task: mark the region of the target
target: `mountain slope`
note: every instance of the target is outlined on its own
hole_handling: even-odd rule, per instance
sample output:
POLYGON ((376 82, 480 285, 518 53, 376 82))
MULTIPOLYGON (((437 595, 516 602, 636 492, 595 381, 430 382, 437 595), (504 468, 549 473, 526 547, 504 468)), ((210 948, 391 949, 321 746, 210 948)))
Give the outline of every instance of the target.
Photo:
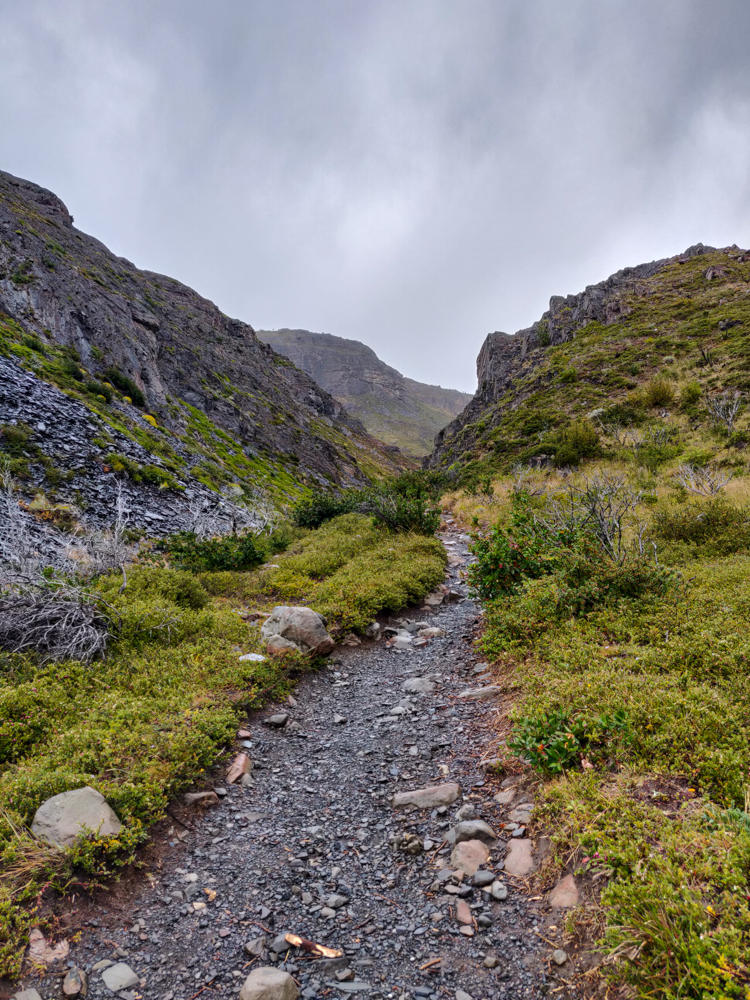
POLYGON ((257 330, 258 337, 271 345, 277 352, 286 356, 299 368, 306 372, 362 422, 369 432, 384 442, 397 446, 409 455, 420 456, 430 452, 435 434, 460 412, 470 399, 470 394, 420 383, 405 377, 379 359, 373 350, 360 342, 330 335, 300 330, 281 329, 274 331, 257 330))
MULTIPOLYGON (((41 379, 54 383, 103 421, 172 465, 174 474, 191 477, 213 489, 263 484, 282 494, 318 483, 354 484, 396 468, 393 455, 310 378, 257 339, 251 326, 221 314, 215 305, 172 278, 138 269, 95 239, 76 230, 68 210, 54 194, 30 182, 0 172, 0 327, 4 354, 41 379)), ((10 420, 14 414, 2 410, 0 420, 10 420)))
POLYGON ((650 386, 666 382, 667 410, 678 405, 678 391, 690 383, 698 398, 726 391, 750 389, 750 255, 735 246, 718 250, 698 244, 678 256, 624 269, 577 295, 551 297, 549 310, 531 327, 510 335, 498 331, 488 336, 477 359, 479 391, 463 412, 437 436, 428 464, 434 467, 457 464, 486 468, 553 453, 565 428, 590 413, 612 423, 636 423, 657 406, 650 386))

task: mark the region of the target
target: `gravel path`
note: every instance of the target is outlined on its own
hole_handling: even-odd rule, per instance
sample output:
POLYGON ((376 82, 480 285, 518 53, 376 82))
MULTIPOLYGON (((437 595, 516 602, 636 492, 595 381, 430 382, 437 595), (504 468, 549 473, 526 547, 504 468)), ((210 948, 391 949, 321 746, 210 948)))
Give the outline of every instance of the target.
MULTIPOLYGON (((118 993, 124 999, 181 1000, 236 996, 251 968, 275 963, 294 975, 305 998, 358 994, 370 998, 532 998, 544 991, 543 956, 547 950, 533 929, 542 926, 538 907, 513 887, 519 883, 502 872, 509 831, 489 844, 490 858, 484 866, 502 884, 491 893, 490 875, 456 877, 446 836, 458 819, 482 818, 498 832, 509 808, 494 801, 502 782, 477 768, 485 747, 490 746, 497 699, 460 698, 462 690, 486 685, 470 642, 480 617, 472 600, 408 613, 407 626, 434 626, 446 631, 420 648, 390 649, 383 640, 337 650, 327 668, 302 680, 290 705, 273 707, 248 721, 244 738, 253 761, 252 784, 219 788, 220 802, 203 812, 174 811, 194 829, 164 825, 157 865, 124 904, 100 894, 101 913, 88 909, 80 942, 70 948, 69 962, 89 972, 89 996, 113 996, 102 979, 102 963, 125 962, 140 981, 118 993), (430 810, 395 810, 390 803, 394 793, 457 781, 463 794, 453 804, 430 810), (312 957, 282 940, 287 931, 343 952, 337 959, 312 957), (290 717, 281 729, 267 724, 268 718, 283 711, 290 717), (435 687, 423 693, 404 693, 407 687, 435 687), (425 676, 432 684, 408 684, 425 676)), ((441 536, 452 553, 449 584, 460 591, 459 569, 467 555, 466 536, 445 532, 441 536)), ((44 997, 60 995, 60 976, 32 982, 44 997)))

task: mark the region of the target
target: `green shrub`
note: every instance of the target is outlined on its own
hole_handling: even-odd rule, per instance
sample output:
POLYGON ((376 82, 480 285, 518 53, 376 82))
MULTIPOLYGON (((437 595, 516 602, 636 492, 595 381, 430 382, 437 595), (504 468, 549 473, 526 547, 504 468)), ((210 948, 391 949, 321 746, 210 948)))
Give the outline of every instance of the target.
POLYGON ((581 716, 573 717, 563 709, 555 711, 534 716, 523 716, 515 724, 511 739, 508 743, 509 749, 524 759, 539 772, 547 774, 561 774, 565 771, 581 766, 584 759, 592 767, 610 759, 631 741, 629 721, 623 710, 590 719, 581 716))
MULTIPOLYGON (((127 583, 128 600, 157 598, 162 598, 182 608, 201 610, 209 603, 210 596, 191 572, 154 566, 137 566, 128 572, 127 583)), ((103 579, 99 585, 99 590, 110 599, 114 599, 118 592, 122 581, 119 576, 111 576, 103 579)))
POLYGON ((110 366, 105 370, 104 374, 113 385, 125 395, 129 396, 135 406, 142 408, 145 406, 145 398, 143 393, 134 381, 122 373, 115 366, 110 366))
POLYGON ((134 483, 149 483, 163 489, 181 490, 185 488, 167 471, 159 466, 151 464, 143 466, 124 455, 110 451, 105 458, 106 464, 116 473, 125 473, 134 483))
POLYGON ((674 400, 674 389, 671 383, 664 379, 654 379, 646 386, 645 393, 645 401, 649 407, 669 406, 674 400))
POLYGON ((733 506, 725 497, 718 496, 702 501, 694 500, 676 508, 663 508, 655 512, 652 524, 652 532, 655 537, 666 541, 684 543, 691 548, 698 549, 703 556, 723 556, 750 550, 750 508, 733 506))
POLYGON ((103 383, 93 380, 87 380, 84 385, 84 389, 93 395, 103 396, 107 402, 111 402, 113 395, 111 387, 103 383))
POLYGON ((24 423, 16 424, 4 424, 0 426, 0 446, 6 453, 15 458, 21 457, 31 445, 31 439, 33 435, 33 431, 30 426, 24 423))
POLYGON ((564 466, 577 465, 582 459, 593 457, 599 453, 599 436, 593 424, 588 420, 576 420, 558 432, 555 453, 555 461, 558 466, 564 466))
POLYGON ((680 394, 680 405, 681 409, 685 410, 693 408, 700 401, 702 394, 702 390, 700 384, 694 380, 682 387, 680 394))
POLYGON ((246 571, 254 569, 267 559, 268 549, 262 540, 249 532, 199 539, 193 532, 181 532, 165 539, 159 544, 159 549, 169 554, 177 567, 195 572, 230 571, 246 571))
POLYGON ((304 498, 297 503, 292 513, 293 523, 298 527, 310 529, 318 528, 327 521, 340 515, 352 512, 356 504, 356 496, 354 491, 348 491, 339 494, 329 493, 320 493, 304 498))

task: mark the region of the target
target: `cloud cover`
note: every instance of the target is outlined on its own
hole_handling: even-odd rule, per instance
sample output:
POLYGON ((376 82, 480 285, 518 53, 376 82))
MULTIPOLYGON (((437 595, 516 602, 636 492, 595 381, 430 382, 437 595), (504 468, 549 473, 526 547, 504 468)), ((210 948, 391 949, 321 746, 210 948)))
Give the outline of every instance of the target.
POLYGON ((475 357, 487 331, 525 327, 542 313, 551 294, 572 293, 626 265, 671 255, 698 241, 720 245, 750 242, 750 61, 750 7, 745 0, 313 0, 125 0, 117 5, 88 0, 0 0, 0 167, 52 188, 67 203, 78 225, 141 266, 171 274, 216 301, 222 310, 261 328, 300 327, 363 340, 391 365, 413 378, 473 391, 475 357))

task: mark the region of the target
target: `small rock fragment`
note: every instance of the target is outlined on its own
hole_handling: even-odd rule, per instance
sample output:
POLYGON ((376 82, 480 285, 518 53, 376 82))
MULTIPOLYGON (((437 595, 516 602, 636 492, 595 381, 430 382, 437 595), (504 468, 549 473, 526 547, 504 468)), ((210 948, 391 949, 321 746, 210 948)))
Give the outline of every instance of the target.
POLYGON ((241 779, 245 775, 249 774, 252 769, 252 762, 246 753, 239 753, 234 759, 227 772, 227 783, 232 784, 241 779))
POLYGON ((459 989, 455 991, 455 1000, 473 1000, 472 996, 466 992, 459 989))
POLYGON ((508 892, 507 886, 502 882, 498 881, 494 881, 490 888, 490 893, 493 899, 497 901, 507 900, 508 892))
POLYGON ((289 720, 289 715, 285 712, 279 712, 265 719, 265 724, 275 728, 283 728, 289 720))
POLYGON ((489 969, 496 968, 499 964, 499 960, 496 954, 492 953, 488 953, 485 957, 483 961, 483 966, 489 969))
POLYGON ((265 945, 265 937, 261 936, 247 941, 244 945, 244 950, 246 954, 252 957, 259 957, 262 955, 265 945))
POLYGON ((508 852, 505 859, 505 870, 508 874, 521 876, 529 873, 534 867, 532 856, 532 848, 531 841, 527 839, 514 839, 509 842, 508 847, 508 852))
POLYGON ((469 925, 473 925, 473 920, 470 908, 466 902, 461 899, 456 903, 456 918, 460 924, 469 925))
POLYGON ((502 688, 495 685, 490 685, 480 688, 466 689, 458 694, 459 698, 467 700, 486 700, 502 693, 502 688))
POLYGON ((64 979, 62 985, 63 994, 67 997, 84 997, 87 995, 88 983, 86 972, 76 967, 69 969, 64 979))
POLYGON ((335 724, 343 725, 347 723, 347 718, 337 713, 334 713, 333 720, 335 724))
POLYGON ((183 798, 184 803, 188 806, 198 805, 202 807, 207 807, 214 806, 219 804, 219 798, 215 791, 198 792, 186 793, 183 798))
POLYGON ((435 689, 435 684, 428 677, 415 677, 408 679, 402 683, 401 690, 406 693, 425 694, 432 693, 435 689))
POLYGON ((562 966, 567 962, 568 958, 567 953, 561 949, 557 949, 552 952, 552 961, 558 966, 562 966))
POLYGON ((561 908, 573 907, 578 904, 579 896, 578 889, 573 874, 568 874, 556 884, 550 893, 548 900, 548 904, 552 907, 557 907, 561 908))
POLYGON ((466 820, 456 824, 451 832, 452 836, 448 838, 451 843, 458 843, 468 840, 483 840, 489 842, 493 841, 497 838, 495 832, 484 820, 466 820))
POLYGON ((473 885, 480 887, 491 885, 495 880, 495 876, 493 872, 488 870, 480 870, 475 873, 472 880, 473 885))
POLYGON ((263 662, 267 659, 263 655, 255 653, 250 653, 239 656, 239 661, 259 662, 263 662))
POLYGON ((43 1000, 37 990, 33 988, 29 988, 17 992, 13 995, 12 1000, 43 1000))

